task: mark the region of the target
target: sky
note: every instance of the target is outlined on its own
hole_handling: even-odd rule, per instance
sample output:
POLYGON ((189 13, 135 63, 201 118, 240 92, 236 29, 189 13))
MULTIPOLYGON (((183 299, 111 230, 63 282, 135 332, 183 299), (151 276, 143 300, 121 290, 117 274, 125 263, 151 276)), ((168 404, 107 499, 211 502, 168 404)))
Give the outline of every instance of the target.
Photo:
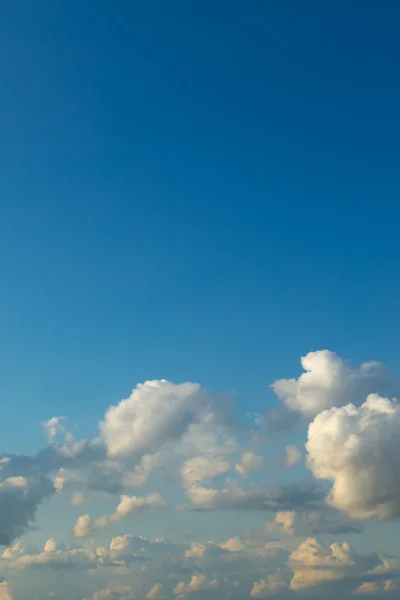
POLYGON ((260 0, 219 2, 75 0, 17 0, 0 8, 0 271, 0 396, 2 400, 0 478, 0 600, 168 600, 201 600, 219 598, 395 598, 400 588, 400 455, 398 272, 400 89, 400 7, 397 2, 260 0))

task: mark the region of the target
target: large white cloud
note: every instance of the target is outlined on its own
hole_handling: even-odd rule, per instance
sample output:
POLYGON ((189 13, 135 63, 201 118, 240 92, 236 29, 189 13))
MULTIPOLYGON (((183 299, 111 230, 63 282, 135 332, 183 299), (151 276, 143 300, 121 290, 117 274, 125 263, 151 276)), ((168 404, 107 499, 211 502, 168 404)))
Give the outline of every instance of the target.
POLYGON ((328 350, 313 351, 301 358, 301 364, 305 372, 297 379, 280 379, 274 382, 271 387, 279 398, 283 400, 287 408, 307 418, 312 418, 323 410, 344 405, 350 402, 360 404, 367 394, 375 392, 380 393, 385 392, 391 380, 389 370, 382 364, 375 361, 364 363, 358 366, 351 365, 335 353, 328 350))
POLYGON ((100 425, 101 432, 111 456, 127 454, 141 455, 154 453, 164 446, 167 442, 179 440, 192 424, 199 423, 208 418, 210 414, 212 401, 210 396, 199 384, 191 383, 175 384, 166 380, 153 380, 137 385, 130 397, 122 401, 116 406, 110 407, 100 425))
POLYGON ((352 403, 343 407, 330 409, 319 414, 309 426, 306 448, 308 453, 307 463, 315 478, 331 480, 333 484, 328 500, 333 507, 347 512, 351 517, 363 519, 374 517, 381 519, 400 517, 400 407, 398 403, 381 397, 376 394, 370 394, 363 405, 357 408, 352 403))

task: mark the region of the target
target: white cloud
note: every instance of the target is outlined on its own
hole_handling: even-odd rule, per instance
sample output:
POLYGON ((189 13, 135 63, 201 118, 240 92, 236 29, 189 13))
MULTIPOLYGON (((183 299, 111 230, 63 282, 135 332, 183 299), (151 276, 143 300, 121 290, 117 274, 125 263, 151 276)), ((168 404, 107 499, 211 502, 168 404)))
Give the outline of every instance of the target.
POLYGON ((246 451, 241 455, 240 460, 235 466, 235 471, 240 474, 243 478, 247 478, 250 472, 254 470, 261 469, 263 465, 264 461, 263 457, 256 454, 254 452, 246 451))
POLYGON ((353 594, 360 595, 371 595, 382 594, 396 591, 400 589, 400 581, 396 581, 388 579, 383 581, 376 581, 364 582, 353 591, 353 594))
POLYGON ((230 470, 230 464, 224 458, 220 458, 209 456, 199 456, 186 460, 181 467, 181 474, 185 488, 186 487, 196 486, 206 481, 210 481, 227 472, 230 470))
POLYGON ((289 468, 295 466, 301 460, 302 456, 300 450, 294 445, 289 445, 285 447, 286 455, 286 466, 289 468))
POLYGON ((381 393, 385 391, 390 381, 390 376, 387 368, 379 362, 368 362, 356 367, 349 364, 335 353, 327 350, 320 351, 312 352, 301 358, 301 363, 305 372, 297 379, 281 379, 274 382, 271 387, 278 397, 282 399, 289 410, 294 411, 307 418, 312 418, 325 409, 342 406, 350 402, 358 405, 368 393, 375 392, 381 393))
POLYGON ((360 555, 355 553, 347 542, 335 543, 327 547, 317 540, 309 537, 289 556, 288 564, 294 572, 289 587, 296 592, 313 588, 327 584, 331 585, 341 583, 341 590, 347 589, 351 591, 355 581, 362 581, 369 573, 370 579, 375 569, 382 567, 382 557, 375 554, 360 555))
POLYGON ((326 511, 318 512, 301 512, 290 510, 292 511, 278 511, 275 516, 274 520, 266 524, 266 532, 275 532, 282 536, 294 536, 298 537, 326 533, 334 535, 348 533, 360 533, 364 530, 362 524, 346 519, 328 519, 326 516, 326 511))
POLYGON ((258 581, 254 582, 253 586, 251 590, 251 596, 255 598, 265 598, 273 595, 277 595, 287 588, 287 584, 283 581, 279 572, 271 574, 268 574, 267 579, 261 579, 258 581))
POLYGON ((13 598, 10 591, 9 584, 7 580, 3 579, 0 583, 0 600, 13 600, 13 598))
POLYGON ((84 538, 95 534, 99 531, 111 525, 119 522, 128 516, 140 510, 160 508, 166 505, 166 502, 159 493, 153 493, 146 496, 136 496, 120 495, 120 504, 118 504, 114 513, 110 515, 104 515, 93 522, 91 518, 88 514, 82 515, 78 518, 73 528, 73 535, 77 538, 84 538))
POLYGON ((290 555, 289 562, 293 570, 293 576, 290 584, 290 588, 295 591, 312 588, 327 582, 345 579, 354 569, 355 564, 354 557, 350 547, 347 543, 339 544, 334 544, 329 547, 325 547, 315 539, 307 539, 290 555))
POLYGON ((4 551, 2 557, 5 566, 9 569, 13 569, 20 570, 43 567, 63 567, 76 568, 86 570, 96 565, 98 561, 96 551, 89 548, 75 547, 63 547, 58 548, 54 539, 50 538, 45 544, 43 551, 39 552, 35 552, 31 551, 26 547, 18 543, 4 551))
POLYGON ((201 422, 206 415, 210 405, 211 399, 207 393, 199 384, 189 383, 177 384, 164 380, 154 380, 137 385, 128 399, 122 401, 117 405, 109 408, 100 426, 102 435, 111 456, 130 454, 152 454, 161 449, 167 442, 179 440, 192 424, 201 422))
POLYGON ((71 504, 74 506, 81 506, 89 502, 90 498, 89 497, 86 493, 82 492, 78 493, 76 493, 72 495, 71 504))
POLYGON ((163 587, 159 582, 152 587, 146 595, 146 599, 149 600, 159 600, 162 596, 163 591, 163 587))
POLYGON ((64 435, 66 431, 65 427, 62 424, 65 419, 63 416, 53 417, 41 424, 47 437, 48 443, 52 443, 56 437, 60 433, 64 435))
POLYGON ((283 535, 287 535, 291 536, 295 535, 295 522, 298 517, 295 511, 278 511, 275 516, 275 520, 267 524, 266 528, 266 532, 275 531, 283 535))
POLYGON ((236 536, 232 538, 231 538, 220 544, 220 547, 230 552, 240 552, 245 549, 246 545, 245 545, 240 537, 236 536))
POLYGON ((184 595, 203 590, 207 590, 216 588, 220 585, 216 579, 208 580, 204 574, 196 574, 191 577, 189 582, 187 583, 183 581, 179 582, 172 592, 177 596, 184 596, 184 595))
POLYGON ((93 594, 91 600, 134 600, 135 596, 133 588, 130 586, 121 586, 114 589, 105 588, 98 591, 93 594))
POLYGON ((333 480, 333 486, 328 499, 329 503, 336 508, 347 512, 351 517, 363 519, 374 517, 381 519, 400 517, 400 407, 397 402, 382 398, 376 394, 370 394, 363 405, 358 408, 351 404, 340 408, 333 408, 318 415, 310 425, 306 447, 308 454, 307 463, 315 478, 333 480))

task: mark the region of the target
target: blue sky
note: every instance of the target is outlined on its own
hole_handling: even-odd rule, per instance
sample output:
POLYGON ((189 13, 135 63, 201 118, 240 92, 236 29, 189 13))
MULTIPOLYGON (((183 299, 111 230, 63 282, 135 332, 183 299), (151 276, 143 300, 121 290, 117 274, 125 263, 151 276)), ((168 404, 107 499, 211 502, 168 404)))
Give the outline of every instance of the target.
MULTIPOLYGON (((41 423, 54 416, 66 415, 77 438, 94 439, 108 407, 127 397, 138 382, 164 378, 177 383, 194 381, 216 394, 233 393, 239 426, 247 428, 246 412, 263 413, 281 403, 269 386, 279 378, 298 378, 303 371, 299 359, 311 351, 329 349, 355 365, 376 359, 398 372, 398 265, 400 86, 398 75, 400 6, 397 2, 310 2, 276 1, 163 2, 24 0, 1 7, 0 120, 0 265, 3 284, 0 299, 0 392, 5 410, 0 427, 3 451, 33 455, 45 444, 41 423)), ((55 525, 69 500, 56 497, 40 508, 55 525)), ((281 443, 305 444, 306 428, 290 431, 281 443)), ((379 545, 388 532, 385 523, 375 534, 379 545)), ((258 517, 250 513, 246 527, 257 527, 258 517)), ((231 528, 232 516, 220 528, 231 528)), ((209 517, 217 528, 219 516, 209 517)), ((282 478, 297 479, 291 472, 282 478)))

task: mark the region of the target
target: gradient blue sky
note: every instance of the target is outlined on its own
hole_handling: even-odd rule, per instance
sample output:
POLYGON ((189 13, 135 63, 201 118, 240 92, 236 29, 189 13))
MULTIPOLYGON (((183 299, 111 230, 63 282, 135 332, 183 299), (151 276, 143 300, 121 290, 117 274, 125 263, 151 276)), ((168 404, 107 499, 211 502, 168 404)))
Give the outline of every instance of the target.
POLYGON ((79 423, 79 436, 92 438, 108 406, 129 395, 136 382, 164 378, 177 382, 197 381, 215 393, 236 392, 237 413, 263 412, 278 401, 268 386, 276 379, 301 375, 300 356, 326 347, 356 364, 375 359, 400 370, 398 334, 399 276, 400 3, 390 0, 383 2, 338 0, 329 2, 259 1, 104 1, 20 0, 2 5, 0 16, 0 267, 3 281, 0 299, 0 391, 4 408, 0 429, 3 451, 33 454, 44 444, 40 423, 57 414, 79 423))

